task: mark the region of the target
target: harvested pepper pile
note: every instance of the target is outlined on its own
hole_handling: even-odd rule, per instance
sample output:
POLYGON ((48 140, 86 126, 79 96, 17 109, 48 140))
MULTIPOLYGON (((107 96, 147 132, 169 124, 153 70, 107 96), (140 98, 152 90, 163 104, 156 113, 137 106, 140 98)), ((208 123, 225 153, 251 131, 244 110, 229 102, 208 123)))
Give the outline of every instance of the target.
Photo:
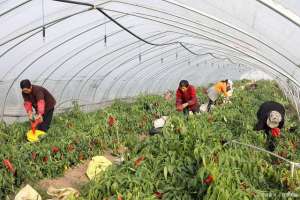
MULTIPOLYGON (((299 140, 300 129, 295 112, 284 97, 275 83, 267 81, 258 81, 255 89, 248 90, 245 85, 248 81, 240 81, 235 83, 235 88, 231 103, 217 106, 211 114, 193 115, 188 120, 175 110, 174 99, 167 101, 161 96, 141 96, 133 103, 116 102, 110 107, 91 113, 82 113, 76 105, 70 112, 59 115, 54 118, 53 124, 47 135, 40 143, 32 144, 28 143, 24 134, 29 127, 28 123, 16 123, 8 126, 0 124, 0 157, 1 161, 0 172, 0 199, 4 199, 8 196, 13 196, 19 189, 27 183, 35 184, 39 179, 61 176, 66 169, 96 155, 100 155, 105 150, 112 149, 115 155, 122 156, 125 160, 122 165, 113 166, 87 185, 81 190, 81 199, 210 199, 267 199, 269 195, 300 194, 300 175, 296 169, 293 179, 290 174, 290 166, 281 160, 264 153, 226 142, 235 140, 265 148, 265 137, 262 132, 256 132, 252 130, 256 120, 256 112, 260 104, 266 100, 273 100, 283 104, 287 110, 288 115, 284 129, 278 138, 278 146, 274 153, 296 162, 300 161, 299 140), (162 134, 149 137, 141 141, 140 136, 148 132, 155 118, 166 115, 170 116, 162 134)), ((203 104, 207 99, 202 93, 203 88, 198 88, 198 96, 203 104)))

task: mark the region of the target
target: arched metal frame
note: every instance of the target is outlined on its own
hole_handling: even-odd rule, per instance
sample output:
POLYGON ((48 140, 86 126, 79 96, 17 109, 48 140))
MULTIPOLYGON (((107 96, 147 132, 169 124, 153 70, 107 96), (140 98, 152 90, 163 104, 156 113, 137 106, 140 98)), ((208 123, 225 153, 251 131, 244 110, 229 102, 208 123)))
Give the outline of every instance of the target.
MULTIPOLYGON (((136 76, 137 76, 137 74, 141 72, 141 71, 146 69, 150 66, 151 66, 151 64, 144 67, 140 70, 138 71, 129 78, 130 79, 131 79, 136 76)), ((139 77, 134 78, 140 81, 143 76, 139 77)), ((213 57, 214 57, 213 54, 209 53, 204 53, 213 57)), ((128 83, 129 82, 125 83, 125 85, 122 85, 122 87, 126 87, 126 86, 128 83)), ((126 75, 124 74, 119 75, 122 77, 123 77, 126 75)), ((117 93, 118 95, 121 89, 121 86, 120 88, 117 93)), ((174 65, 174 63, 171 63, 171 65, 174 65)), ((110 89, 112 88, 108 88, 108 92, 110 89)), ((130 68, 129 70, 133 68, 135 67, 130 68)), ((157 72, 158 75, 160 72, 157 72)), ((157 62, 159 61, 156 61, 153 63, 157 62)), ((153 77, 151 78, 155 78, 157 77, 153 77)), ((107 96, 109 95, 105 95, 103 96, 107 96)), ((224 58, 225 60, 227 59, 225 58, 224 58)), ((157 68, 156 72, 158 70, 157 68)), ((114 85, 112 84, 111 84, 112 86, 114 85)), ((131 88, 128 89, 131 90, 131 88)))
MULTIPOLYGON (((59 98, 61 99, 66 87, 68 86, 68 85, 78 74, 89 66, 97 61, 98 61, 102 58, 106 56, 112 56, 112 53, 119 51, 121 49, 127 48, 128 46, 123 47, 108 53, 104 55, 99 58, 96 59, 96 60, 89 63, 83 67, 70 78, 63 88, 62 92, 61 93, 59 98)), ((90 79, 92 77, 100 70, 106 65, 107 65, 111 62, 115 61, 118 58, 120 58, 120 55, 116 55, 107 62, 97 69, 89 78, 90 79)), ((133 43, 135 44, 139 43, 137 42, 133 43)), ((146 51, 141 52, 144 53, 148 51, 146 51)), ((130 51, 133 51, 131 48, 130 51)), ((137 47, 133 48, 133 49, 137 49, 135 48, 137 47)), ((134 57, 136 57, 135 55, 134 57)))
MULTIPOLYGON (((240 63, 247 63, 250 67, 257 66, 264 70, 271 71, 274 76, 284 77, 288 80, 292 81, 292 86, 288 86, 290 92, 289 95, 293 98, 295 105, 299 104, 299 82, 293 75, 271 59, 266 54, 253 51, 253 47, 250 43, 232 35, 226 33, 197 21, 193 21, 188 18, 164 11, 153 8, 154 7, 125 2, 115 1, 107 1, 102 3, 100 8, 91 4, 84 3, 85 6, 89 6, 89 8, 46 24, 47 28, 49 28, 64 20, 69 19, 78 14, 96 9, 122 28, 118 33, 126 31, 140 40, 154 46, 166 46, 179 44, 185 50, 191 54, 190 59, 191 62, 197 61, 197 54, 193 48, 197 47, 197 44, 189 44, 188 42, 168 40, 171 42, 156 43, 149 42, 129 30, 134 27, 125 27, 115 20, 121 17, 134 17, 165 25, 183 31, 182 33, 176 32, 182 35, 189 33, 189 38, 193 38, 197 40, 199 36, 203 39, 210 41, 216 44, 221 44, 224 54, 210 53, 209 50, 207 54, 221 56, 233 63, 232 59, 240 63), (183 23, 178 20, 178 22, 171 19, 148 14, 135 12, 136 13, 125 12, 112 9, 106 9, 101 7, 112 3, 116 3, 150 10, 188 22, 189 23, 183 23), (108 16, 105 11, 118 13, 117 17, 108 16), (231 46, 227 43, 235 43, 235 46, 231 46), (203 29, 194 26, 193 24, 203 27, 203 29), (235 52, 233 54, 227 53, 229 51, 235 52), (211 32, 204 30, 204 28, 209 29, 211 32), (237 55, 244 57, 239 59, 237 55)), ((294 65, 294 71, 300 68, 293 60, 276 49, 272 47, 265 42, 246 32, 230 24, 182 4, 171 0, 161 0, 163 1, 207 18, 230 28, 238 32, 242 35, 251 38, 269 50, 278 55, 287 62, 294 65)), ((42 31, 41 26, 27 32, 0 44, 0 47, 4 46, 13 41, 17 42, 7 49, 0 55, 0 59, 15 48, 20 44, 35 36, 42 31), (19 37, 21 40, 17 41, 19 37)), ((87 45, 70 56, 67 59, 61 58, 62 62, 53 70, 48 75, 46 79, 42 80, 44 85, 56 70, 64 66, 71 59, 95 44, 104 40, 99 39, 96 43, 86 43, 87 45)), ((132 70, 138 69, 136 73, 130 76, 133 81, 142 77, 144 82, 154 77, 162 71, 155 71, 154 75, 147 76, 142 74, 138 76, 136 75, 146 69, 142 67, 147 63, 143 62, 128 69, 132 70)), ((47 52, 35 59, 29 64, 27 68, 23 69, 10 85, 5 98, 2 113, 2 119, 4 114, 6 102, 10 91, 15 83, 21 75, 43 56, 47 55, 47 52)), ((123 64, 129 63, 135 59, 136 55, 124 61, 119 56, 120 64, 115 66, 108 72, 104 78, 109 78, 109 75, 123 66, 123 64)), ((65 84, 61 93, 60 98, 62 98, 65 91, 71 81, 77 77, 84 70, 86 66, 79 69, 65 84)), ((97 67, 94 73, 84 81, 78 94, 79 100, 82 91, 95 74, 101 71, 101 67, 97 67)), ((12 12, 17 9, 30 2, 30 0, 22 3, 0 14, 0 17, 12 12)), ((94 90, 93 101, 96 102, 95 95, 105 79, 101 79, 95 83, 99 86, 94 90)), ((99 101, 103 100, 103 97, 109 96, 111 90, 115 84, 111 84, 105 91, 103 96, 99 101)), ((68 39, 47 51, 53 51, 57 48, 72 40, 72 37, 68 39)), ((127 71, 125 73, 119 74, 114 78, 118 81, 126 75, 127 71)), ((155 56, 152 56, 153 63, 158 63, 161 58, 156 59, 155 56)), ((295 22, 282 13, 278 13, 293 23, 295 22)), ((53 0, 57 1, 73 3, 75 2, 64 0, 53 0)), ((164 77, 162 76, 156 83, 160 83, 164 77)), ((161 52, 164 48, 158 48, 157 53, 161 52)), ((166 67, 165 75, 171 69, 166 67)), ((174 71, 180 74, 180 70, 174 68, 174 71)), ((148 87, 150 88, 156 87, 154 83, 148 87)), ((116 90, 121 91, 122 85, 116 90)), ((179 51, 175 47, 171 50, 179 51)), ((113 55, 108 52, 106 56, 113 55)), ((134 52, 134 48, 128 51, 134 52)), ((175 64, 169 61, 169 65, 175 64)), ((128 92, 132 89, 129 86, 128 92)), ((106 21, 99 26, 107 23, 106 21)), ((141 51, 146 52, 150 49, 141 51)), ((175 54, 171 51, 170 55, 175 54)), ((42 72, 45 72, 49 69, 46 69, 42 72)), ((84 30, 82 34, 86 34, 84 30)), ((126 48, 126 46, 118 48, 126 48)), ((179 63, 177 68, 180 68, 179 63)), ((202 48, 204 46, 198 45, 202 48)), ((280 80, 284 83, 286 81, 280 80)))

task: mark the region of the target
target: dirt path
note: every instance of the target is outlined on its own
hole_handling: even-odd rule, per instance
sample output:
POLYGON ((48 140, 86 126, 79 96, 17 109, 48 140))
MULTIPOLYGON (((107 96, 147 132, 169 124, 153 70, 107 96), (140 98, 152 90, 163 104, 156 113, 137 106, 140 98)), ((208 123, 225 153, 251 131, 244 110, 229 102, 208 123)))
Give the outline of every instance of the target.
MULTIPOLYGON (((69 168, 65 173, 63 177, 60 177, 52 179, 46 179, 39 181, 37 185, 41 191, 47 191, 50 186, 51 186, 58 189, 69 187, 71 187, 75 189, 80 190, 81 187, 89 182, 89 180, 87 176, 86 177, 86 173, 90 159, 72 168, 69 168)), ((112 155, 112 151, 111 150, 107 150, 103 152, 103 156, 107 158, 109 160, 114 164, 119 164, 121 159, 117 157, 112 155)), ((117 151, 119 152, 117 153, 124 153, 128 152, 128 148, 124 146, 120 146, 117 151)), ((139 140, 142 141, 146 140, 146 139, 150 136, 144 133, 138 136, 139 140)))
POLYGON ((88 160, 83 163, 73 168, 68 169, 64 175, 65 176, 53 179, 45 179, 39 182, 39 184, 38 184, 41 188, 42 189, 47 191, 47 189, 51 186, 58 188, 72 187, 76 189, 79 189, 82 185, 86 184, 89 180, 87 176, 85 175, 86 169, 87 171, 88 164, 90 160, 88 160))
MULTIPOLYGON (((88 167, 90 160, 87 160, 73 168, 68 169, 65 173, 63 177, 61 177, 53 179, 47 179, 41 180, 38 184, 39 188, 43 190, 47 191, 50 186, 57 188, 62 188, 71 187, 76 189, 80 189, 80 187, 89 182, 89 180, 85 173, 88 167)), ((119 159, 111 154, 111 151, 105 151, 103 155, 104 156, 113 163, 115 164, 119 162, 119 159)))

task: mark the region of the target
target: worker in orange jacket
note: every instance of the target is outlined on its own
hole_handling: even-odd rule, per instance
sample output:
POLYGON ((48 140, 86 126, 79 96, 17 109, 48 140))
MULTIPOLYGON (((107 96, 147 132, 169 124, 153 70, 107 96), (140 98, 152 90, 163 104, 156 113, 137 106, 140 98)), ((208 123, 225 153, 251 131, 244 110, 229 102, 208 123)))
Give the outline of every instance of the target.
POLYGON ((233 84, 231 80, 225 79, 227 80, 223 80, 215 84, 211 87, 208 89, 208 93, 209 101, 207 108, 207 111, 210 112, 211 107, 216 101, 221 94, 222 94, 226 97, 228 97, 229 96, 228 91, 232 90, 232 86, 233 84))

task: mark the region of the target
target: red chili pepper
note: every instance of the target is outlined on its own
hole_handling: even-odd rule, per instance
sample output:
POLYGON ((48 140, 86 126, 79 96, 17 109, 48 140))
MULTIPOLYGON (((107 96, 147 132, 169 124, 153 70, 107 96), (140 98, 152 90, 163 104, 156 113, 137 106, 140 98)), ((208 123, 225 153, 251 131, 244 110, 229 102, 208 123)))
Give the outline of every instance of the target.
POLYGON ((111 128, 116 122, 116 118, 112 116, 109 116, 108 120, 108 124, 111 128))
POLYGON ((37 156, 37 153, 36 152, 32 152, 31 154, 32 160, 35 160, 37 156))
POLYGON ((67 147, 67 151, 70 152, 72 152, 75 148, 73 144, 69 144, 67 147))
POLYGON ((205 184, 210 185, 213 181, 214 180, 213 176, 209 175, 203 182, 205 184))
POLYGON ((43 162, 46 163, 48 162, 48 157, 46 156, 44 157, 43 158, 43 162))
POLYGON ((136 161, 135 159, 135 165, 136 167, 140 166, 142 161, 145 159, 144 156, 139 157, 136 161))
POLYGON ((33 133, 34 134, 35 134, 36 126, 34 122, 31 122, 31 129, 33 133))
POLYGON ((81 151, 79 154, 79 160, 84 160, 84 155, 81 151))
POLYGON ((123 200, 122 195, 118 194, 117 200, 123 200))
POLYGON ((52 153, 58 153, 60 149, 58 147, 54 146, 53 148, 52 146, 52 153))
POLYGON ((159 192, 155 192, 154 194, 157 199, 162 199, 163 193, 159 192))
POLYGON ((32 122, 31 123, 31 129, 33 133, 34 135, 35 133, 36 127, 39 126, 37 125, 41 123, 41 121, 42 120, 38 119, 32 122))
POLYGON ((280 129, 278 128, 275 128, 271 129, 271 130, 273 138, 274 137, 279 137, 280 135, 280 129))
POLYGON ((4 166, 8 169, 7 170, 14 174, 15 172, 15 170, 12 164, 8 159, 4 159, 3 162, 4 166))

